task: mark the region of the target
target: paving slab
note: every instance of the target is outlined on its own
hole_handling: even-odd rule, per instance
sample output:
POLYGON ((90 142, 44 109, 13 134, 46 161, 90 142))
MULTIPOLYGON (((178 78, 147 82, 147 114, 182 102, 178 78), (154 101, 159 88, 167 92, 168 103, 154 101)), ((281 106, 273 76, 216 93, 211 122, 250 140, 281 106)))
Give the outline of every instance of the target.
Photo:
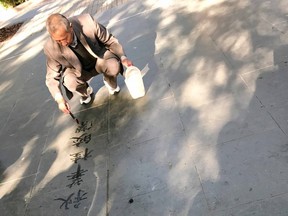
POLYGON ((280 71, 278 66, 271 66, 273 67, 268 67, 264 69, 258 70, 254 72, 248 73, 241 75, 247 85, 264 106, 268 110, 272 108, 282 107, 287 104, 287 97, 285 91, 287 88, 287 83, 282 81, 287 79, 287 74, 282 66, 280 71))
POLYGON ((255 107, 252 106, 247 108, 240 103, 233 103, 229 97, 222 100, 218 100, 214 102, 202 106, 197 109, 182 108, 180 111, 182 121, 188 136, 191 142, 190 145, 194 146, 203 146, 220 143, 224 143, 232 140, 236 140, 244 137, 274 129, 279 129, 277 124, 268 112, 260 108, 258 101, 255 97, 250 104, 256 103, 255 107), (219 136, 220 132, 222 136, 219 136))
POLYGON ((12 96, 9 97, 1 98, 1 102, 0 115, 0 119, 1 124, 0 126, 2 131, 2 128, 4 128, 7 122, 8 121, 12 111, 15 106, 17 99, 17 98, 16 98, 12 96))
POLYGON ((185 137, 184 132, 161 136, 139 143, 132 144, 127 142, 123 142, 117 146, 111 148, 110 159, 110 181, 109 185, 110 191, 109 199, 110 213, 113 215, 119 214, 132 215, 152 215, 156 214, 175 215, 185 215, 195 213, 204 216, 207 212, 207 207, 205 199, 201 191, 201 187, 198 175, 195 169, 189 160, 189 150, 185 144, 185 137), (196 195, 198 195, 197 199, 193 200, 196 195), (192 205, 196 208, 190 209, 192 205))
POLYGON ((286 4, 285 3, 283 0, 277 0, 275 1, 256 1, 258 6, 259 6, 258 12, 261 17, 268 22, 272 24, 276 24, 284 22, 286 22, 285 13, 286 15, 287 11, 286 7, 282 7, 286 4))
POLYGON ((111 126, 111 142, 111 146, 119 144, 117 143, 130 142, 141 142, 155 138, 167 134, 180 132, 184 129, 178 112, 176 110, 173 98, 168 98, 160 101, 156 104, 150 105, 149 103, 140 105, 139 110, 135 109, 137 104, 133 105, 133 102, 130 108, 126 106, 127 102, 124 108, 122 100, 119 104, 114 102, 113 110, 111 112, 111 120, 110 118, 111 126), (117 111, 120 107, 121 113, 116 114, 115 108, 117 111))
MULTIPOLYGON (((254 135, 233 141, 209 147, 198 148, 198 157, 193 153, 198 172, 201 177, 202 184, 208 204, 210 210, 228 209, 238 205, 266 199, 282 194, 286 193, 285 189, 287 170, 281 164, 285 161, 284 157, 286 149, 287 137, 280 129, 254 135)), ((221 132, 218 137, 221 137, 221 132)))
POLYGON ((278 196, 268 199, 257 201, 252 203, 248 203, 243 205, 240 205, 234 208, 222 211, 215 212, 213 215, 218 216, 224 216, 233 215, 238 216, 259 215, 263 216, 276 215, 283 216, 287 215, 288 211, 287 206, 287 195, 282 195, 284 196, 278 196))
POLYGON ((271 115, 277 124, 280 129, 287 135, 288 133, 288 122, 287 111, 287 106, 285 106, 278 108, 274 108, 269 111, 271 115))
POLYGON ((246 2, 246 5, 241 2, 230 4, 226 2, 217 6, 223 10, 221 14, 225 13, 225 16, 220 16, 217 13, 211 17, 211 22, 215 24, 214 31, 209 32, 212 38, 220 48, 228 59, 232 66, 241 73, 243 73, 255 70, 272 65, 273 65, 273 51, 275 46, 282 44, 279 36, 281 33, 273 28, 272 19, 265 20, 259 13, 263 14, 266 9, 262 7, 262 3, 257 4, 250 2, 246 2), (221 22, 225 18, 226 22, 221 22))
POLYGON ((90 178, 90 182, 86 181, 86 183, 81 185, 81 187, 69 188, 63 189, 49 193, 43 193, 40 195, 33 197, 27 209, 27 215, 45 215, 49 212, 51 212, 51 207, 54 215, 63 215, 63 212, 68 215, 105 215, 106 207, 105 203, 106 189, 106 185, 102 186, 102 179, 98 177, 92 175, 88 177, 90 178))
POLYGON ((6 215, 25 215, 26 209, 26 205, 29 201, 29 197, 32 189, 35 176, 34 175, 32 176, 8 182, 3 184, 0 184, 1 202, 0 206, 1 214, 6 215))
MULTIPOLYGON (((35 184, 32 193, 32 198, 27 210, 31 214, 37 214, 44 215, 53 206, 56 215, 61 215, 65 212, 70 215, 103 215, 106 210, 107 180, 107 162, 108 158, 107 143, 107 134, 97 135, 98 131, 97 124, 93 128, 94 121, 92 125, 90 124, 84 126, 78 127, 74 121, 64 134, 63 131, 57 135, 58 124, 49 132, 57 139, 48 139, 46 147, 42 154, 42 158, 35 181, 35 184), (87 130, 86 132, 82 130, 87 130)), ((83 123, 83 118, 81 123, 83 123)))
POLYGON ((2 146, 0 155, 2 160, 0 160, 1 166, 1 175, 0 179, 1 183, 3 183, 19 179, 30 176, 36 173, 38 169, 39 163, 41 159, 41 154, 43 149, 43 145, 45 142, 46 137, 34 137, 27 141, 22 139, 21 142, 16 138, 13 140, 12 138, 8 139, 8 138, 2 136, 1 138, 4 140, 9 141, 10 145, 4 148, 2 146), (12 144, 17 143, 14 145, 12 144))

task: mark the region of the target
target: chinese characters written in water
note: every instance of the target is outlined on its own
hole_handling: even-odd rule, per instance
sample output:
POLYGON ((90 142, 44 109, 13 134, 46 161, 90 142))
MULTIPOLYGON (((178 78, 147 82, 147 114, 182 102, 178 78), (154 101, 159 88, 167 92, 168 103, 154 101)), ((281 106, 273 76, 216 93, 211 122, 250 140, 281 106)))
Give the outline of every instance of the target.
MULTIPOLYGON (((92 156, 91 152, 94 150, 89 150, 86 146, 84 151, 78 151, 75 153, 70 154, 71 159, 75 165, 77 163, 77 167, 76 171, 67 176, 69 183, 67 186, 69 188, 80 186, 83 181, 82 177, 83 177, 88 170, 86 169, 82 169, 80 164, 78 162, 81 160, 86 160, 92 156)), ((92 127, 92 122, 86 121, 85 122, 81 122, 81 124, 76 128, 75 133, 78 135, 71 138, 72 142, 72 146, 74 146, 77 148, 85 144, 89 144, 91 140, 91 133, 89 133, 89 131, 92 127)), ((75 192, 71 193, 68 197, 64 198, 57 198, 53 200, 60 201, 61 201, 60 209, 64 208, 67 211, 72 204, 74 208, 78 208, 83 200, 87 199, 87 193, 83 190, 79 189, 75 194, 75 192)))
POLYGON ((54 199, 62 202, 61 206, 60 204, 60 210, 64 205, 65 210, 69 209, 69 206, 73 205, 74 208, 78 208, 81 203, 79 203, 83 200, 87 199, 87 193, 86 193, 83 191, 79 189, 76 195, 73 193, 68 196, 67 199, 61 198, 54 199))
POLYGON ((72 154, 69 155, 73 158, 70 159, 75 163, 77 163, 79 159, 80 160, 86 160, 92 156, 91 153, 94 150, 89 151, 88 148, 87 149, 86 147, 84 152, 82 151, 72 154))

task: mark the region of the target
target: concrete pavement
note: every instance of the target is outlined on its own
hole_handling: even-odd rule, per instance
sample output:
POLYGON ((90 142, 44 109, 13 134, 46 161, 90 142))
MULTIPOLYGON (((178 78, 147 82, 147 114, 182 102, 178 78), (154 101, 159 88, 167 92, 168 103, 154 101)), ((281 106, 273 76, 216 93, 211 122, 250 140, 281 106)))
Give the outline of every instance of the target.
POLYGON ((288 95, 287 2, 283 0, 268 1, 264 0, 242 0, 186 1, 182 0, 106 1, 95 0, 75 1, 39 1, 28 1, 29 6, 1 19, 0 26, 24 20, 24 24, 14 37, 0 46, 0 174, 0 211, 2 215, 32 216, 61 215, 159 216, 241 216, 246 215, 269 216, 288 215, 287 159, 288 155, 288 95), (48 15, 54 12, 61 12, 68 16, 88 12, 112 31, 122 43, 129 58, 142 70, 146 93, 145 97, 135 100, 131 98, 122 77, 118 79, 122 91, 116 96, 109 96, 100 76, 90 80, 96 94, 93 103, 82 107, 77 96, 71 100, 72 111, 81 122, 79 126, 70 117, 59 112, 45 85, 45 57, 41 49, 47 37, 44 24, 48 15))

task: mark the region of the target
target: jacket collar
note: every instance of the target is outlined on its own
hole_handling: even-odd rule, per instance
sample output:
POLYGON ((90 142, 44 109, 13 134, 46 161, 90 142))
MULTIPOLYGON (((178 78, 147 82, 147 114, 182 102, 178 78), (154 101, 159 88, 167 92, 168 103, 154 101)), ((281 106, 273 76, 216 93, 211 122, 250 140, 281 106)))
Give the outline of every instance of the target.
POLYGON ((74 32, 82 44, 86 49, 93 57, 98 58, 97 56, 92 50, 88 44, 81 30, 78 26, 72 24, 74 32))

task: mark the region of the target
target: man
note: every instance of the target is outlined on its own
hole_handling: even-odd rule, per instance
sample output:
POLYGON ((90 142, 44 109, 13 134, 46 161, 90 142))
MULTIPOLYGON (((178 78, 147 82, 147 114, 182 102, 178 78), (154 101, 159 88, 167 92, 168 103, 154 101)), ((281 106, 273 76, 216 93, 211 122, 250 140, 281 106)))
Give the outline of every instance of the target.
POLYGON ((117 75, 123 72, 123 65, 127 67, 133 64, 126 56, 121 45, 115 37, 102 25, 98 23, 88 14, 81 15, 68 19, 61 14, 56 13, 49 16, 46 22, 46 27, 50 37, 44 46, 44 51, 47 61, 47 65, 46 84, 52 96, 58 104, 59 109, 66 114, 70 113, 70 108, 68 103, 64 98, 61 92, 61 84, 63 84, 66 95, 71 99, 71 93, 76 93, 81 96, 80 103, 85 104, 90 102, 93 91, 92 87, 88 85, 87 81, 98 74, 103 74, 103 81, 110 94, 118 93, 121 90, 117 84, 117 75))

